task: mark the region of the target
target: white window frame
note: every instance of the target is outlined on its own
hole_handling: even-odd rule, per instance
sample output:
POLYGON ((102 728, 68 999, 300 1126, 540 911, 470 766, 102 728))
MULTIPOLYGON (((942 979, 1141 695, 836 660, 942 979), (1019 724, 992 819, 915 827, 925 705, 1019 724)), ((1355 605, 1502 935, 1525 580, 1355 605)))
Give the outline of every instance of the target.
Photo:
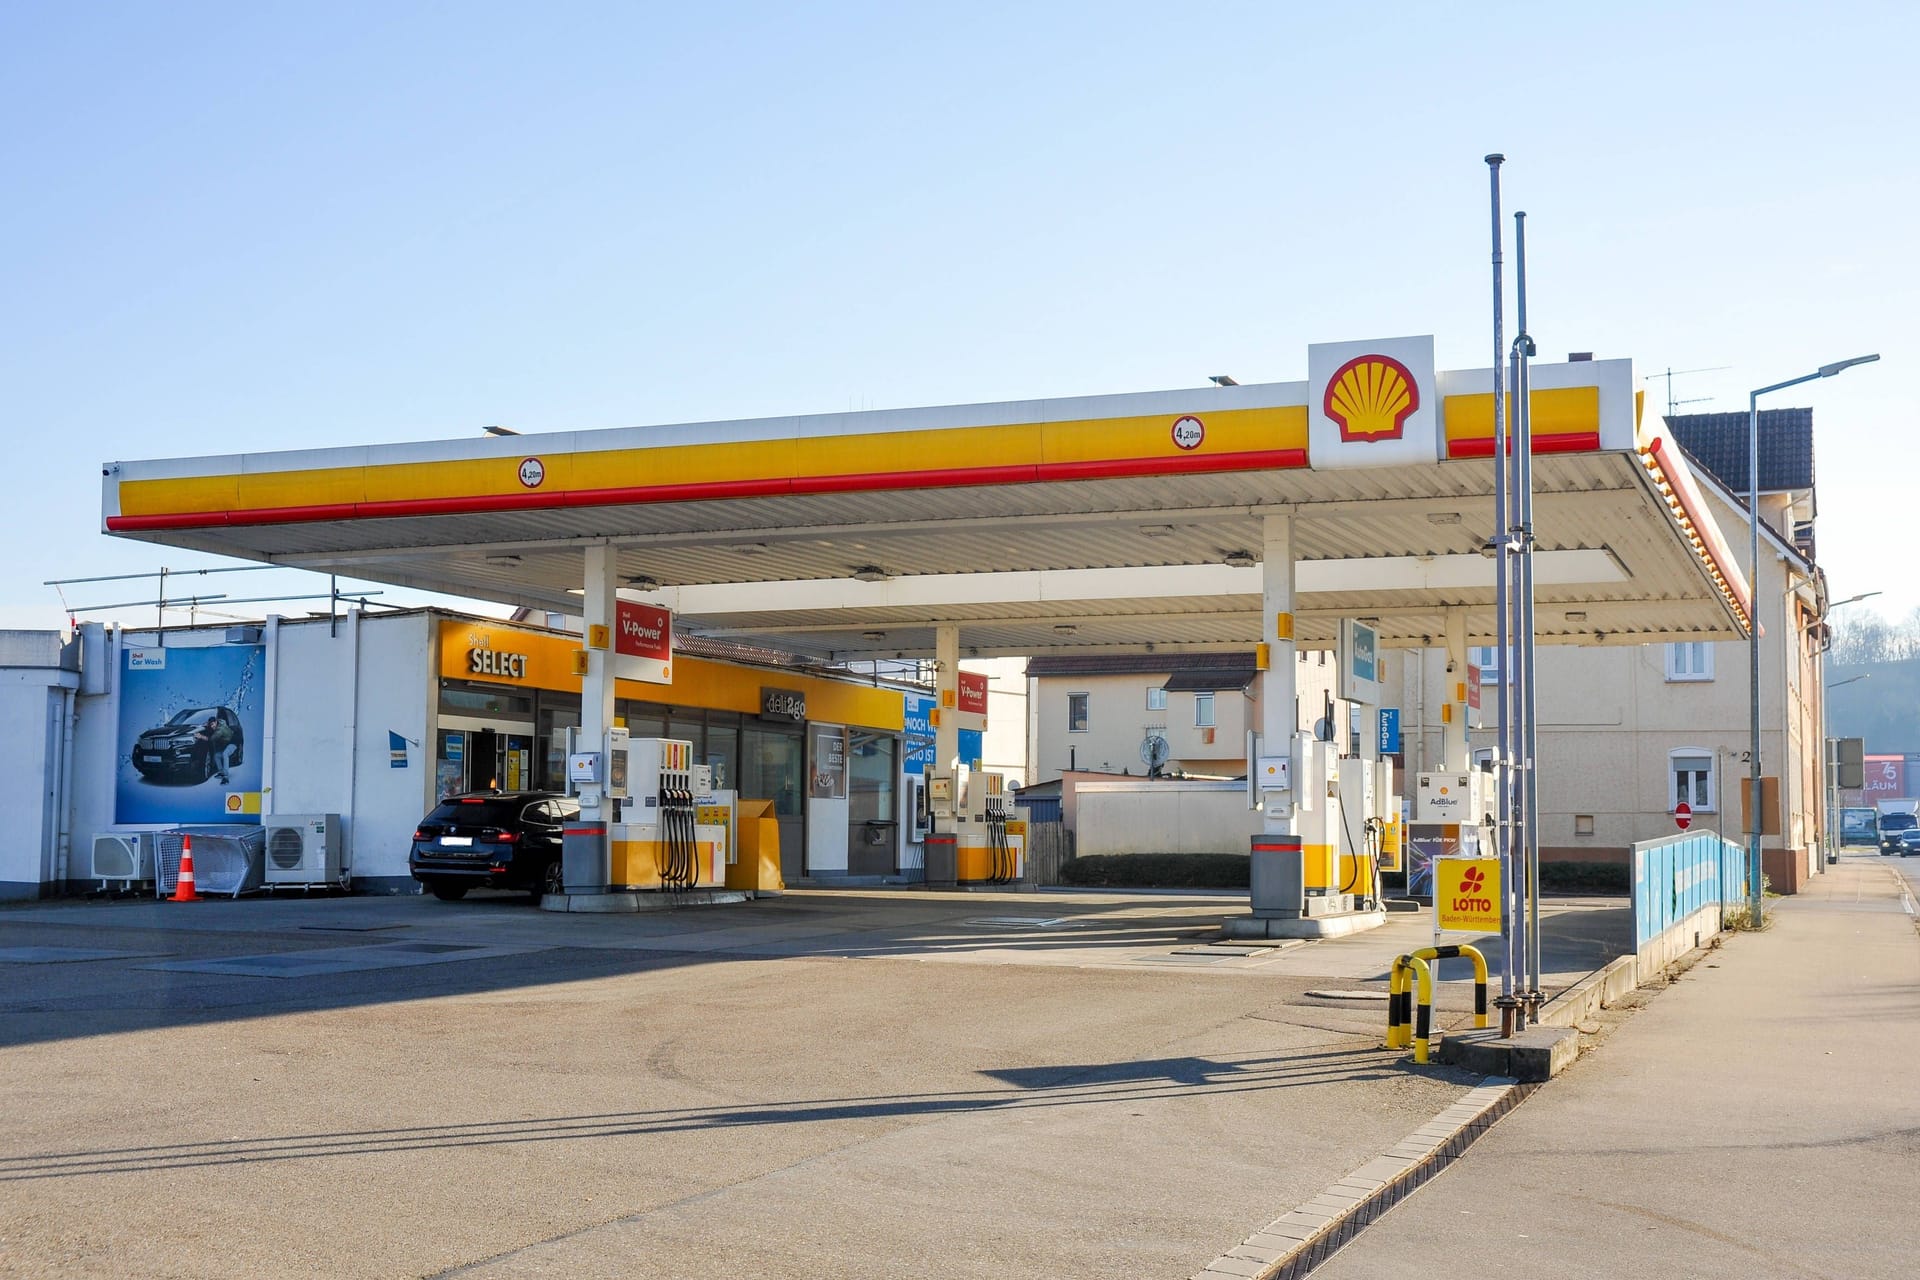
POLYGON ((1167 692, 1163 686, 1148 686, 1146 690, 1146 709, 1150 711, 1165 711, 1167 707, 1167 692))
POLYGON ((1215 697, 1212 691, 1201 691, 1194 694, 1194 723, 1197 728, 1216 728, 1214 703, 1215 697))
MULTIPOLYGON (((1469 663, 1477 668, 1479 672, 1480 682, 1483 686, 1500 683, 1503 667, 1497 664, 1489 665, 1489 660, 1495 656, 1498 646, 1488 645, 1469 647, 1469 663)), ((1510 645, 1509 654, 1513 653, 1510 645)))
POLYGON ((1666 785, 1670 813, 1683 798, 1689 803, 1694 813, 1712 813, 1717 811, 1717 787, 1718 757, 1714 750, 1695 747, 1681 747, 1669 751, 1667 755, 1666 785), (1682 796, 1679 784, 1680 772, 1677 765, 1682 761, 1704 761, 1704 801, 1694 799, 1692 795, 1682 796))
POLYGON ((1704 641, 1671 642, 1666 645, 1666 681, 1671 682, 1704 682, 1714 680, 1714 644, 1704 641))
POLYGON ((1090 715, 1090 698, 1087 692, 1071 692, 1066 695, 1067 729, 1069 733, 1089 733, 1090 715), (1076 728, 1075 722, 1075 702, 1078 701, 1080 722, 1076 728))

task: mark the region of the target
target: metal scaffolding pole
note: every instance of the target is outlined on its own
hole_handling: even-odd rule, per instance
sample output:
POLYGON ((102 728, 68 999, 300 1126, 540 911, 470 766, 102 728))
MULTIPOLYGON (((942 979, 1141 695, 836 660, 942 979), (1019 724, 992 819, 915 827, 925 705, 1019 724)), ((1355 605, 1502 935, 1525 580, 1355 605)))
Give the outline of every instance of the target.
POLYGON ((1513 914, 1511 910, 1511 861, 1508 837, 1511 806, 1509 758, 1508 682, 1511 675, 1509 667, 1508 531, 1510 517, 1507 487, 1508 438, 1502 375, 1505 352, 1502 264, 1503 228, 1500 209, 1500 167, 1505 157, 1496 153, 1484 157, 1489 168, 1491 209, 1493 314, 1493 356, 1491 374, 1494 405, 1495 521, 1490 545, 1496 561, 1496 650, 1499 669, 1495 772, 1496 802, 1492 833, 1503 883, 1500 1005, 1504 1032, 1512 1030, 1515 959, 1513 914))
POLYGON ((1531 428, 1530 363, 1536 349, 1527 323, 1525 212, 1515 212, 1517 321, 1515 352, 1517 365, 1515 454, 1520 478, 1518 489, 1520 568, 1520 619, 1517 667, 1522 795, 1521 813, 1527 950, 1525 957, 1527 980, 1525 991, 1529 1019, 1537 1019, 1542 995, 1539 878, 1537 702, 1537 660, 1535 619, 1532 438, 1531 428))

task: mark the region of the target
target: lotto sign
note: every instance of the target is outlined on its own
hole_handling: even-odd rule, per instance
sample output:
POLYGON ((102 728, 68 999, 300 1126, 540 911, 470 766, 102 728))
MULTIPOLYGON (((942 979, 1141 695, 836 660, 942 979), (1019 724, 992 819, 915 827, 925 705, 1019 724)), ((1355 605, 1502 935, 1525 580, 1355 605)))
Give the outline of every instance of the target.
POLYGON ((1436 925, 1439 930, 1497 934, 1502 929, 1500 867, 1497 859, 1440 858, 1434 861, 1436 925))

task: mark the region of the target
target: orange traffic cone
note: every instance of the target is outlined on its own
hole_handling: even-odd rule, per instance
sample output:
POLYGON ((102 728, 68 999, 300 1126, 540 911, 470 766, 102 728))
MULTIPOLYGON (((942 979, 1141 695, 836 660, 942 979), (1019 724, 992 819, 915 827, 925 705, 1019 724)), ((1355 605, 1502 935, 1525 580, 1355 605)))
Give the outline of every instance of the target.
POLYGON ((200 900, 196 890, 191 848, 191 835, 183 835, 183 843, 175 893, 170 900, 176 902, 191 902, 200 900))

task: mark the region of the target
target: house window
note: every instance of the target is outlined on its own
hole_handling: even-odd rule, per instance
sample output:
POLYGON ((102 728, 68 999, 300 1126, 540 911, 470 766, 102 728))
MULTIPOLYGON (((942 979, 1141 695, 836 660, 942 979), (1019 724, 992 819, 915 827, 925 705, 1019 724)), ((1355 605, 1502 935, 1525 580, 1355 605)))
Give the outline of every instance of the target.
POLYGON ((1683 748, 1669 752, 1669 809, 1685 801, 1695 812, 1711 812, 1715 809, 1713 753, 1697 748, 1683 748))
POLYGON ((1477 646, 1469 648, 1469 662, 1479 669, 1481 685, 1497 684, 1501 682, 1501 666, 1497 658, 1498 651, 1497 646, 1477 646))
POLYGON ((1146 709, 1152 711, 1164 711, 1167 706, 1167 695, 1164 687, 1151 686, 1146 689, 1146 709))
POLYGON ((1214 726, 1214 692, 1197 692, 1195 696, 1195 716, 1194 723, 1196 727, 1209 728, 1214 726))
POLYGON ((1707 642, 1679 642, 1666 645, 1666 679, 1671 682, 1708 681, 1713 679, 1713 646, 1707 642))
POLYGON ((1088 728, 1088 693, 1069 693, 1067 697, 1067 727, 1069 732, 1086 732, 1088 728))

